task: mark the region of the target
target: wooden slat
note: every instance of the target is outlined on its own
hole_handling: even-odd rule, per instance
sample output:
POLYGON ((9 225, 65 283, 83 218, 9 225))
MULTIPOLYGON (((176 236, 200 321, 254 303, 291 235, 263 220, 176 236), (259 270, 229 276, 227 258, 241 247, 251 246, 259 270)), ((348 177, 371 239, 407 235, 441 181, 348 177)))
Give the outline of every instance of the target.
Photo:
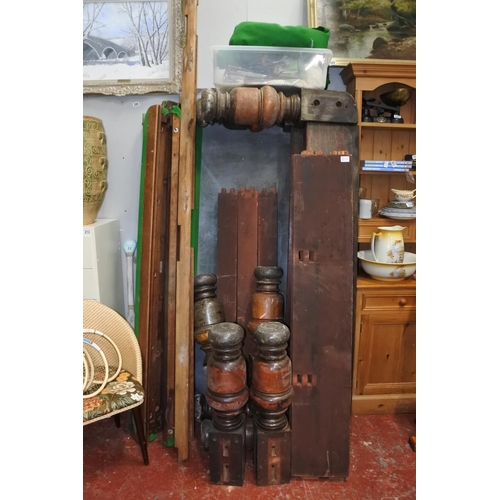
POLYGON ((151 107, 146 115, 147 137, 146 135, 147 150, 144 167, 143 201, 141 209, 143 214, 142 220, 141 259, 140 290, 138 328, 138 339, 143 359, 143 385, 146 390, 146 395, 143 414, 144 418, 144 426, 146 437, 150 434, 149 423, 154 420, 154 409, 157 402, 149 389, 150 383, 150 367, 152 363, 150 356, 151 351, 150 326, 150 281, 153 265, 152 255, 150 251, 153 235, 152 235, 154 211, 153 195, 156 163, 154 154, 158 140, 157 133, 160 121, 160 116, 157 107, 151 107))
POLYGON ((278 198, 275 188, 268 189, 270 190, 262 189, 258 195, 258 228, 257 251, 257 266, 276 266, 278 257, 278 198))
MULTIPOLYGON (((251 305, 252 297, 256 290, 256 285, 254 275, 254 271, 257 264, 258 211, 258 193, 252 186, 249 190, 243 187, 238 191, 238 226, 237 249, 238 254, 237 263, 237 323, 246 331, 246 327, 251 318, 251 305)), ((253 351, 254 347, 252 339, 246 334, 243 344, 243 352, 246 357, 253 351)))
POLYGON ((172 144, 171 159, 169 205, 170 209, 168 225, 167 286, 166 299, 167 303, 166 376, 166 416, 163 435, 163 441, 173 446, 174 430, 175 354, 176 299, 177 248, 178 224, 177 218, 178 192, 179 156, 180 148, 180 118, 175 114, 170 114, 172 133, 172 144))
MULTIPOLYGON (((195 386, 194 382, 195 378, 194 345, 195 345, 194 338, 194 298, 190 301, 189 320, 189 324, 192 325, 192 329, 193 333, 192 338, 189 344, 189 384, 188 407, 188 414, 191 416, 188 421, 188 438, 190 442, 194 439, 194 425, 195 421, 194 416, 194 408, 195 386)), ((190 273, 194 280, 194 248, 191 248, 191 256, 190 260, 191 264, 191 269, 190 273)), ((192 292, 194 295, 194 281, 193 284, 193 288, 192 292)))
POLYGON ((188 457, 189 441, 192 415, 189 411, 191 406, 189 400, 194 380, 190 379, 190 366, 194 361, 192 357, 193 350, 191 345, 194 341, 194 329, 192 313, 193 293, 193 271, 191 245, 191 213, 194 207, 194 182, 196 119, 196 89, 197 43, 196 26, 197 16, 197 0, 184 0, 184 14, 186 18, 186 44, 183 50, 183 64, 181 98, 182 115, 180 133, 179 194, 178 201, 179 253, 177 267, 176 300, 176 347, 174 420, 175 430, 175 446, 178 452, 178 462, 184 462, 188 457))
POLYGON ((224 188, 218 195, 218 228, 217 251, 217 296, 224 307, 226 321, 231 322, 236 322, 237 315, 236 311, 237 287, 237 239, 238 217, 238 196, 233 187, 228 193, 224 188))

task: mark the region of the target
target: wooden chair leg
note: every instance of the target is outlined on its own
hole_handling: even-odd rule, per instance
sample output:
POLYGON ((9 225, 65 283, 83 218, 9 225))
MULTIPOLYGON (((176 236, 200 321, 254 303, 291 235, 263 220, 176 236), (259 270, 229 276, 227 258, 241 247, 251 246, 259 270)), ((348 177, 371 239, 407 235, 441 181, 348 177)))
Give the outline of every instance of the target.
POLYGON ((415 453, 416 451, 416 436, 410 436, 409 440, 409 444, 411 448, 415 453))
POLYGON ((113 416, 115 421, 116 427, 120 428, 121 424, 120 419, 120 415, 118 414, 113 416))
POLYGON ((146 440, 141 412, 141 408, 142 407, 139 406, 132 408, 132 412, 137 434, 144 462, 145 465, 149 465, 149 460, 147 446, 147 440, 146 440))

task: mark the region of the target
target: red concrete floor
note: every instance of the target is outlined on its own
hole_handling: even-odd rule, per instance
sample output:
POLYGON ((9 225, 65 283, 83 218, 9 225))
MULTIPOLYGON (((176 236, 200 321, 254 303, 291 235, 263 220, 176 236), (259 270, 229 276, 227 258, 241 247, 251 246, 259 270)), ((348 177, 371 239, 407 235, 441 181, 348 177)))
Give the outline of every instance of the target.
POLYGON ((252 465, 248 458, 244 483, 241 487, 214 485, 209 482, 209 456, 207 451, 203 450, 198 439, 191 443, 189 460, 178 465, 176 449, 164 446, 159 439, 148 444, 150 466, 143 465, 141 451, 130 430, 129 412, 122 415, 122 426, 117 428, 112 417, 83 427, 83 500, 168 500, 173 499, 192 500, 224 499, 241 500, 301 499, 316 500, 389 500, 416 499, 416 455, 408 444, 408 438, 416 433, 415 414, 352 416, 351 423, 350 472, 346 481, 306 480, 295 478, 288 484, 262 487, 256 486, 252 465))

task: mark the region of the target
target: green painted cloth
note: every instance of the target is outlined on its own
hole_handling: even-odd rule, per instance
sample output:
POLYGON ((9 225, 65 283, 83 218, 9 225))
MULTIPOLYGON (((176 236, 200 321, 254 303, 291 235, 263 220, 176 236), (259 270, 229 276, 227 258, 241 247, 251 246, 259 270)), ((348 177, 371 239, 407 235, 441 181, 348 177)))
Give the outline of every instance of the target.
POLYGON ((292 47, 319 48, 327 48, 330 35, 330 31, 324 27, 310 28, 303 26, 284 26, 274 23, 252 22, 247 21, 239 24, 235 27, 233 34, 230 39, 229 45, 271 46, 292 47))

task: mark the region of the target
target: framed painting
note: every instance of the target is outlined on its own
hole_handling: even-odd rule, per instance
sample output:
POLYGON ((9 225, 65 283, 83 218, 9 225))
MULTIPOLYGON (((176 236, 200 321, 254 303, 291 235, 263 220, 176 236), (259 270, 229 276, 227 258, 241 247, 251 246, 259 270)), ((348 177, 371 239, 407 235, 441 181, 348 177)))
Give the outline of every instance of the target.
POLYGON ((182 75, 182 48, 185 35, 184 20, 182 13, 182 0, 166 0, 160 1, 138 0, 127 2, 112 0, 91 1, 83 0, 83 94, 98 94, 122 96, 126 95, 156 93, 180 94, 182 75))
POLYGON ((372 62, 387 62, 394 59, 399 62, 416 60, 416 0, 307 0, 308 27, 315 27, 322 26, 330 30, 330 37, 328 47, 334 53, 330 66, 345 66, 350 62, 368 59, 372 62))

